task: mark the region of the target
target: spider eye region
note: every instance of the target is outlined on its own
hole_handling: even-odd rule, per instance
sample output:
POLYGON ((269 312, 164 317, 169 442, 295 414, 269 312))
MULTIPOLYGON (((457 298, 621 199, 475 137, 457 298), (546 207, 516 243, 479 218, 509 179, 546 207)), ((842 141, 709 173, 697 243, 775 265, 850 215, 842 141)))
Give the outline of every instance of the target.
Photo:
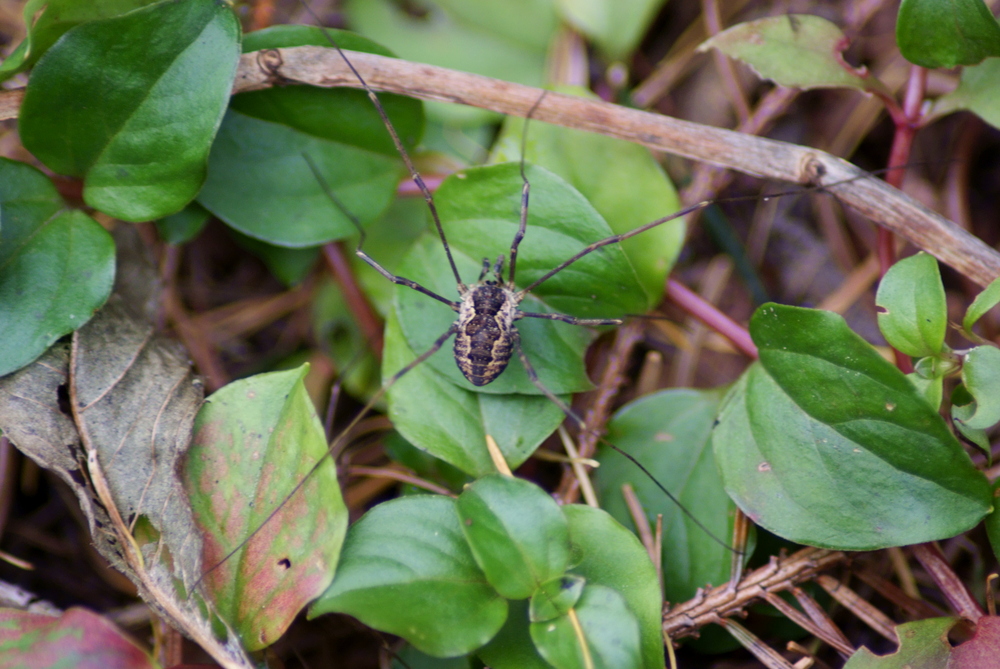
POLYGON ((493 381, 506 369, 511 357, 516 336, 513 323, 518 301, 510 291, 489 281, 474 287, 463 297, 460 307, 454 346, 454 353, 457 366, 464 376, 474 385, 483 386, 493 381))

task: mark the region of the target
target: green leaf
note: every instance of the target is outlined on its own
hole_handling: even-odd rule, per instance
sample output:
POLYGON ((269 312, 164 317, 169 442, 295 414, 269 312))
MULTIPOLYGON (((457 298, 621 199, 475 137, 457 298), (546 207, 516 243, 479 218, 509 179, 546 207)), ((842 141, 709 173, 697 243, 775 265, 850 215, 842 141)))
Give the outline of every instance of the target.
POLYGON ((958 620, 953 617, 939 617, 901 624, 894 629, 901 644, 895 652, 884 656, 877 656, 865 647, 860 648, 844 665, 844 669, 935 669, 941 667, 969 665, 953 665, 949 662, 953 649, 948 637, 948 633, 958 620))
MULTIPOLYGON (((725 541, 731 534, 731 523, 736 507, 723 488, 709 440, 721 398, 720 391, 671 389, 643 397, 622 407, 608 424, 608 440, 634 457, 719 539, 725 541)), ((706 584, 721 584, 730 577, 731 552, 709 536, 632 463, 603 446, 597 455, 601 465, 594 473, 594 482, 602 507, 626 527, 634 526, 622 493, 623 483, 632 486, 651 523, 655 524, 657 515, 663 514, 663 541, 662 560, 666 601, 685 601, 706 584)))
POLYGON ((751 321, 751 333, 760 351, 761 364, 752 366, 727 396, 712 440, 727 491, 752 520, 786 539, 817 546, 855 551, 922 542, 956 535, 974 525, 989 510, 988 484, 934 409, 923 398, 905 376, 846 326, 842 318, 832 313, 768 304, 758 309, 751 321))
MULTIPOLYGON (((229 225, 244 234, 274 245, 296 248, 315 246, 358 232, 349 217, 354 215, 363 225, 380 216, 393 200, 403 172, 402 162, 380 116, 364 91, 289 85, 235 95, 210 157, 208 177, 198 201, 229 225), (343 208, 329 198, 328 187, 343 208)), ((329 48, 333 40, 342 48, 393 56, 386 48, 352 33, 301 26, 277 26, 247 35, 244 51, 311 45, 329 48)), ((422 102, 394 95, 378 96, 405 147, 411 151, 420 138, 424 124, 422 102)))
POLYGON ((120 669, 153 669, 159 666, 149 655, 108 619, 86 609, 73 607, 58 616, 9 608, 0 608, 0 655, 4 659, 3 666, 14 668, 73 667, 77 669, 105 669, 109 667, 120 669))
MULTIPOLYGON (((396 429, 412 444, 474 476, 482 476, 497 471, 486 449, 485 435, 489 434, 495 439, 509 466, 514 469, 524 462, 564 419, 562 411, 545 396, 512 394, 508 395, 493 395, 463 390, 422 363, 403 376, 388 391, 389 415, 396 429)), ((387 319, 383 360, 383 378, 388 378, 417 356, 405 341, 394 313, 387 319)))
POLYGON ((117 16, 137 8, 150 4, 155 0, 91 0, 87 3, 76 0, 31 0, 24 5, 23 14, 27 31, 25 38, 11 54, 0 65, 0 81, 5 81, 15 74, 26 70, 33 66, 40 56, 50 47, 69 29, 83 22, 117 16))
POLYGON ((588 584, 584 587, 582 596, 573 610, 578 619, 583 638, 571 619, 571 615, 565 615, 552 620, 530 623, 530 634, 540 655, 558 669, 575 669, 592 666, 596 669, 608 669, 643 666, 640 647, 639 626, 634 614, 630 611, 622 595, 613 589, 604 586, 588 584), (585 660, 585 654, 591 659, 592 665, 585 660), (585 642, 587 647, 586 652, 583 647, 585 642))
POLYGON ((959 110, 969 110, 994 127, 1000 127, 1000 58, 988 58, 980 64, 963 68, 959 86, 949 93, 939 98, 934 102, 928 117, 940 117, 959 110))
POLYGON ((965 387, 975 400, 976 408, 973 415, 963 418, 961 422, 967 427, 973 429, 986 429, 1000 421, 1000 349, 990 345, 975 347, 966 354, 962 369, 962 379, 965 387))
MULTIPOLYGON (((349 22, 357 31, 385 44, 392 44, 400 57, 407 60, 441 66, 538 87, 543 82, 547 48, 559 25, 559 19, 550 0, 441 0, 421 4, 426 11, 416 18, 396 3, 385 0, 352 0, 344 5, 349 22)), ((434 103, 428 105, 429 113, 437 118, 473 125, 495 118, 496 114, 462 106, 434 103)))
POLYGON ((209 212, 193 201, 180 211, 155 222, 161 238, 167 243, 177 245, 191 241, 201 233, 211 216, 209 212))
POLYGON ((329 588, 310 609, 310 617, 331 612, 347 613, 376 629, 401 636, 422 652, 441 657, 461 655, 475 650, 491 639, 502 626, 507 616, 507 602, 494 591, 477 565, 465 540, 453 500, 436 496, 419 495, 394 500, 380 504, 365 514, 349 531, 337 577, 329 588))
MULTIPOLYGON (((436 201, 447 238, 464 282, 470 283, 479 275, 484 258, 492 260, 508 252, 519 223, 522 184, 517 163, 465 170, 448 178, 437 191, 436 201)), ((526 235, 518 252, 516 284, 522 288, 594 241, 611 236, 611 230, 590 204, 564 181, 541 167, 527 167, 532 196, 526 235)), ((647 300, 635 273, 621 249, 612 244, 586 256, 536 288, 521 306, 524 311, 564 313, 579 317, 610 318, 643 311, 647 300)), ((557 395, 589 389, 582 355, 592 336, 587 328, 528 317, 517 322, 526 356, 532 361, 544 386, 557 395)), ((397 288, 398 315, 409 347, 422 352, 456 320, 450 308, 406 287, 397 288)), ((398 272, 449 299, 456 299, 455 283, 439 243, 429 235, 408 254, 398 272)), ((516 360, 497 380, 486 386, 475 387, 462 376, 451 357, 443 352, 430 358, 427 364, 461 388, 481 393, 541 394, 516 360)))
MULTIPOLYGON (((971 329, 979 319, 995 306, 1000 303, 1000 278, 993 281, 981 292, 976 297, 971 305, 969 306, 963 319, 962 328, 967 332, 971 332, 971 329)), ((1000 63, 1000 59, 996 62, 1000 63)))
POLYGON ((199 203, 232 228, 246 235, 274 245, 295 248, 317 246, 358 232, 350 219, 329 197, 323 186, 328 184, 345 209, 363 224, 380 215, 392 201, 402 173, 398 159, 375 152, 311 136, 290 127, 246 116, 231 110, 226 116, 210 155, 207 180, 198 196, 199 203), (310 167, 309 160, 315 165, 324 182, 319 181, 310 167))
POLYGON ((917 357, 941 355, 944 345, 944 339, 947 327, 947 308, 945 294, 937 262, 934 257, 922 252, 894 264, 881 280, 876 296, 879 328, 890 345, 904 354, 917 357))
POLYGON ((1000 56, 1000 28, 990 11, 982 0, 950 0, 946 4, 935 0, 902 0, 897 18, 896 37, 902 55, 912 63, 929 68, 951 68, 961 65, 973 65, 990 56, 1000 56))
POLYGON ((458 498, 457 509, 466 538, 477 563, 498 593, 509 599, 523 599, 529 597, 542 583, 562 574, 568 565, 570 547, 566 520, 556 502, 542 489, 527 481, 499 474, 493 474, 480 479, 467 488, 458 498))
POLYGON ((162 2, 119 17, 82 24, 67 32, 39 61, 33 71, 20 113, 19 128, 25 147, 55 172, 84 178, 84 202, 112 216, 133 221, 152 220, 178 211, 197 195, 205 176, 205 162, 228 99, 238 58, 239 26, 229 6, 209 0, 186 0, 182 2, 162 2))
POLYGON ((636 49, 665 0, 556 0, 556 4, 564 20, 593 41, 611 60, 625 60, 636 49))
POLYGON ((530 599, 529 617, 532 622, 544 622, 565 615, 576 605, 582 594, 586 579, 580 576, 567 574, 549 580, 539 586, 530 599))
POLYGON ((275 642, 303 607, 327 588, 335 572, 349 517, 341 495, 334 464, 327 457, 327 440, 303 382, 309 367, 305 365, 295 370, 264 374, 231 383, 210 396, 196 418, 193 441, 187 459, 186 484, 198 523, 204 530, 206 576, 203 582, 215 602, 216 611, 238 631, 247 649, 256 650, 275 642), (302 488, 293 489, 305 478, 302 488))
POLYGON ((730 57, 743 61, 762 77, 771 80, 780 85, 805 89, 837 87, 845 87, 866 90, 880 84, 871 77, 862 76, 847 66, 841 53, 848 44, 847 38, 835 24, 821 17, 801 14, 790 14, 761 19, 735 25, 705 41, 697 49, 702 52, 714 47, 730 57))
POLYGON ((79 211, 65 211, 63 201, 49 179, 34 167, 12 160, 0 159, 0 311, 4 316, 0 321, 0 376, 13 372, 34 360, 59 338, 85 324, 110 295, 115 274, 115 245, 110 235, 92 219, 79 211))
POLYGON ((996 558, 1000 561, 1000 503, 997 501, 1000 496, 1000 480, 993 482, 992 493, 993 501, 993 510, 985 519, 984 524, 990 544, 996 558))
MULTIPOLYGON (((520 161, 522 134, 527 133, 526 160, 556 173, 584 195, 607 222, 614 233, 624 233, 675 212, 680 205, 676 191, 663 169, 645 147, 604 136, 543 123, 531 124, 526 130, 524 120, 517 117, 507 117, 490 156, 490 162, 520 161), (607 165, 616 165, 614 170, 607 169, 607 165)), ((677 218, 621 243, 621 247, 632 264, 647 296, 646 311, 662 300, 666 276, 674 264, 683 244, 686 226, 683 218, 677 218)), ((559 92, 593 97, 586 89, 566 87, 559 92)), ((533 191, 532 204, 538 199, 533 191)))
MULTIPOLYGON (((607 586, 623 596, 629 610, 638 622, 641 641, 641 665, 637 663, 617 666, 643 666, 647 669, 660 669, 665 665, 663 640, 660 628, 662 608, 662 598, 658 587, 655 568, 639 540, 603 510, 581 505, 567 505, 562 508, 570 527, 570 537, 575 553, 583 556, 570 572, 586 577, 588 589, 594 586, 607 586)), ((580 612, 581 623, 584 615, 580 612)))

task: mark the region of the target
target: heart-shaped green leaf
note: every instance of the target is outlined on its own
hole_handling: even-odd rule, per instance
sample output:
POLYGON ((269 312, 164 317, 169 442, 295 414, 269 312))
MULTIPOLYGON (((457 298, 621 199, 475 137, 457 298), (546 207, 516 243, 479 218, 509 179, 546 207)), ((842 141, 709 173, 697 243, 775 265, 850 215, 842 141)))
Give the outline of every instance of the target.
MULTIPOLYGON (((379 216, 392 201, 404 168, 388 132, 365 91, 290 85, 235 95, 210 157, 208 177, 198 200, 223 221, 242 233, 274 245, 297 248, 319 245, 358 232, 348 216, 355 216, 364 225, 379 216), (341 206, 329 198, 327 187, 341 206)), ((393 56, 388 50, 360 36, 341 31, 302 26, 279 26, 247 35, 243 51, 308 45, 328 47, 335 43, 342 48, 393 56)), ((421 102, 393 95, 380 95, 380 100, 406 148, 412 150, 421 137, 424 121, 421 102)))
POLYGON ((879 309, 878 324, 883 335, 891 346, 907 355, 918 357, 939 355, 942 351, 947 324, 947 308, 944 289, 936 259, 928 254, 922 252, 894 264, 881 280, 876 297, 876 304, 879 309))
POLYGON ((41 355, 54 341, 85 324, 110 295, 115 275, 115 245, 110 235, 94 220, 79 211, 65 211, 62 199, 49 179, 34 167, 8 159, 0 159, 0 312, 3 316, 0 320, 0 376, 17 370, 41 355))
POLYGON ((492 474, 478 480, 466 489, 456 502, 465 535, 477 563, 498 593, 509 599, 523 599, 529 597, 542 583, 562 574, 570 561, 570 549, 566 519, 553 499, 539 487, 527 481, 499 474, 492 474))
POLYGON ((175 213, 195 197, 204 180, 206 158, 226 106, 239 55, 240 27, 229 5, 208 0, 187 0, 180 2, 162 2, 113 18, 85 23, 68 31, 39 61, 33 71, 19 116, 19 128, 24 145, 53 171, 84 178, 84 200, 91 206, 123 220, 144 221, 175 213))
POLYGON ((403 637, 421 651, 439 657, 462 655, 480 647, 495 635, 507 618, 507 602, 494 591, 477 565, 465 540, 453 499, 419 494, 382 503, 365 514, 349 531, 337 577, 329 588, 310 609, 310 617, 330 612, 346 613, 377 629, 403 637))
POLYGON ((938 415, 906 377, 847 327, 841 316, 826 312, 769 304, 760 307, 751 321, 751 333, 760 351, 761 365, 752 366, 728 395, 713 435, 713 445, 727 491, 753 520, 786 539, 823 547, 862 550, 916 543, 953 536, 976 524, 991 507, 987 482, 938 415))

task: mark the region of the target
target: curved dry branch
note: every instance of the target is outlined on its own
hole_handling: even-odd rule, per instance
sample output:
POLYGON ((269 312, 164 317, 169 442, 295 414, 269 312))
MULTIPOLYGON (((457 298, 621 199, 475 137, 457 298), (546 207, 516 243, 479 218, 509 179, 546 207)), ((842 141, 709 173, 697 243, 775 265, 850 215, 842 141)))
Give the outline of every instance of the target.
MULTIPOLYGON (((924 250, 984 287, 1000 274, 1000 255, 973 235, 879 179, 864 178, 866 173, 848 162, 816 149, 721 129, 603 102, 550 92, 532 115, 532 119, 607 135, 702 162, 707 162, 756 176, 804 184, 818 184, 848 181, 829 189, 841 201, 924 250)), ((347 52, 351 62, 374 89, 422 99, 467 105, 523 117, 539 99, 541 89, 472 74, 365 53, 347 52)), ((293 82, 326 87, 361 86, 335 49, 316 47, 301 47, 248 53, 242 56, 233 93, 293 82)))

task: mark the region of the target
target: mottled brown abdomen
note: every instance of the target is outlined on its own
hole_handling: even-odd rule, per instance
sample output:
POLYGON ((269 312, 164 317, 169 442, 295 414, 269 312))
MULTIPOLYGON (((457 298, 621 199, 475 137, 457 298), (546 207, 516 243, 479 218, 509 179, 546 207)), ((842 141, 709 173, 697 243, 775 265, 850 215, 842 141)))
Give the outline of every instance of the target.
POLYGON ((457 365, 465 377, 476 386, 486 385, 498 377, 508 365, 513 349, 511 330, 516 307, 512 293, 503 287, 488 282, 475 285, 462 298, 458 322, 459 329, 454 342, 454 352, 457 365))

